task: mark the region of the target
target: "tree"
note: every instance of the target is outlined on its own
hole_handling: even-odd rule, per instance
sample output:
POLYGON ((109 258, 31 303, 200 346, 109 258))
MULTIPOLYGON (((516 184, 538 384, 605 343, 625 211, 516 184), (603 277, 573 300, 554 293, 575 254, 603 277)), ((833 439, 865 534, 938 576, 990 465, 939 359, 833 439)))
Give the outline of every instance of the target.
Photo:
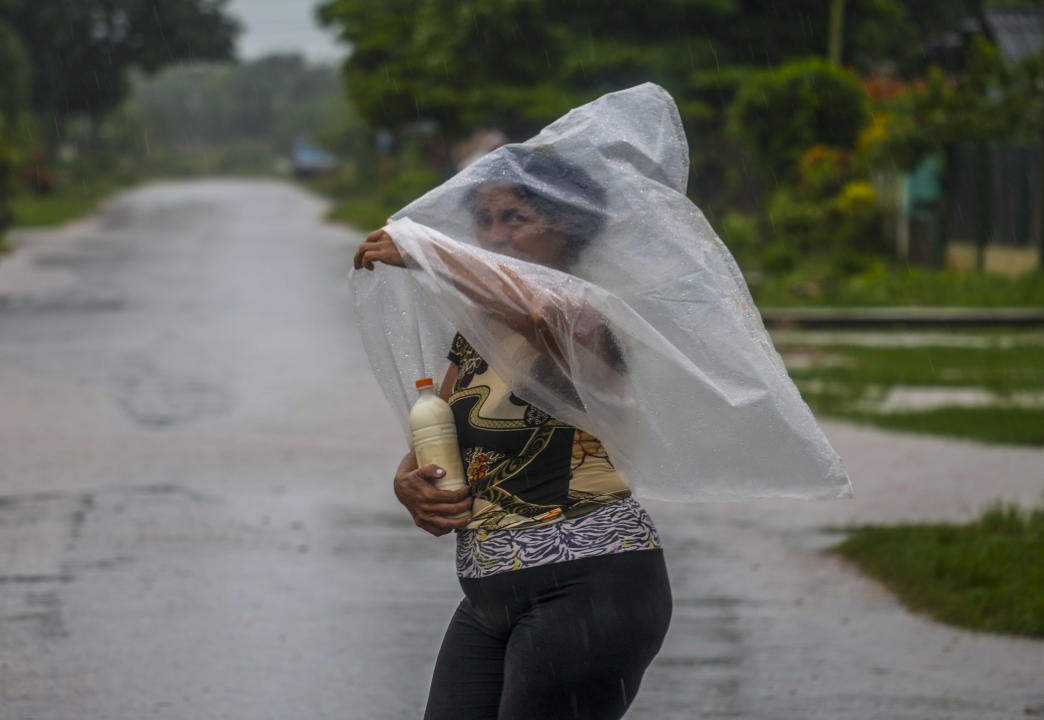
POLYGON ((12 221, 10 199, 14 192, 16 179, 17 151, 11 136, 12 125, 18 122, 24 114, 28 105, 30 73, 25 51, 21 41, 9 26, 0 21, 0 249, 3 245, 2 234, 12 221))
POLYGON ((663 84, 683 101, 689 75, 719 69, 721 61, 714 36, 724 32, 738 5, 735 0, 621 0, 611 3, 588 0, 393 0, 379 4, 358 0, 328 0, 317 10, 321 22, 337 29, 352 51, 345 65, 345 84, 361 115, 375 126, 398 128, 421 117, 435 119, 451 137, 486 123, 501 126, 513 137, 524 137, 569 108, 605 92, 648 80, 663 84))
POLYGON ((476 2, 453 3, 436 0, 394 0, 375 4, 362 0, 332 0, 319 7, 319 19, 326 25, 339 28, 341 37, 351 45, 351 54, 344 67, 346 89, 361 114, 374 126, 397 128, 423 117, 436 119, 450 135, 472 125, 498 121, 510 109, 499 107, 510 86, 524 83, 530 87, 527 99, 532 99, 538 92, 539 71, 547 67, 541 53, 539 66, 531 54, 548 50, 548 62, 561 59, 545 24, 528 22, 526 10, 533 2, 509 0, 501 13, 489 17, 476 2), (488 89, 491 80, 496 81, 498 98, 478 107, 477 98, 488 89), (508 60, 503 66, 491 61, 495 47, 497 56, 508 60))
POLYGON ((27 55, 22 41, 9 25, 0 20, 0 115, 12 117, 22 113, 28 105, 30 88, 30 70, 27 55))
MULTIPOLYGON (((483 124, 497 125, 522 138, 569 108, 605 92, 648 80, 663 84, 675 97, 688 126, 712 124, 731 100, 738 78, 735 68, 759 69, 808 56, 825 56, 828 50, 829 4, 826 0, 630 0, 432 0, 325 0, 316 11, 322 23, 337 30, 351 50, 344 68, 347 91, 363 117, 373 125, 395 129, 421 118, 435 119, 451 137, 483 124)), ((979 8, 980 0, 847 0, 845 11, 843 62, 869 66, 879 58, 897 58, 905 63, 916 56, 922 38, 950 29, 979 8)))
POLYGON ((224 59, 232 57, 238 25, 223 13, 228 0, 24 0, 0 0, 0 20, 5 20, 17 31, 29 53, 33 70, 32 103, 38 113, 52 116, 59 125, 67 117, 83 113, 90 118, 95 137, 105 116, 125 98, 129 90, 128 73, 133 67, 149 74, 170 63, 192 59, 224 59))
POLYGON ((227 144, 246 140, 263 142, 275 149, 286 150, 294 139, 323 124, 329 117, 331 103, 344 103, 336 70, 326 66, 311 66, 299 55, 277 54, 238 64, 199 64, 169 68, 136 85, 131 100, 153 144, 173 148, 227 144))
MULTIPOLYGON (((981 0, 845 0, 840 59, 841 64, 867 69, 882 60, 894 63, 901 69, 910 68, 920 52, 920 43, 933 36, 958 28, 963 18, 979 15, 981 0)), ((765 67, 812 55, 827 57, 830 43, 831 6, 838 0, 737 0, 736 8, 726 25, 716 37, 723 60, 765 67)))

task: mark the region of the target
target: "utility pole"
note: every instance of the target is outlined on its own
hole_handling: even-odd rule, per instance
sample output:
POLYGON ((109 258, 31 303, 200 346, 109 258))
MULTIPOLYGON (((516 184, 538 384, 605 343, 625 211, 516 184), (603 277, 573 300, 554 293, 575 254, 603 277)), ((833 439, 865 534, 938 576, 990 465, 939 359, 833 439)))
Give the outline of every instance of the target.
MULTIPOLYGON (((843 41, 844 13, 846 0, 831 0, 829 24, 829 35, 828 58, 832 63, 840 65, 843 57, 843 41)), ((1043 6, 1044 0, 1040 0, 1043 6)))

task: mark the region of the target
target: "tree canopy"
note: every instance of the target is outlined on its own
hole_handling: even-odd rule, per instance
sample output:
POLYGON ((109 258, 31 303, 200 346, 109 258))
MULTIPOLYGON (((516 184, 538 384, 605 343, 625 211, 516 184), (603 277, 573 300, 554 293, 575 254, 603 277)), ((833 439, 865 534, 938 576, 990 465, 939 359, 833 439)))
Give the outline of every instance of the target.
POLYGON ((549 0, 398 0, 379 4, 356 0, 329 0, 318 8, 321 22, 336 28, 352 50, 344 68, 348 90, 363 116, 376 125, 397 127, 422 117, 436 119, 450 134, 484 124, 497 124, 515 135, 528 133, 561 112, 604 91, 650 79, 678 87, 691 72, 715 67, 717 48, 709 39, 721 31, 736 8, 736 0, 624 0, 610 4, 581 0, 554 3, 549 0))
MULTIPOLYGON (((740 78, 734 69, 762 69, 791 60, 826 54, 830 4, 824 0, 623 0, 609 3, 592 0, 392 0, 376 4, 365 0, 326 0, 316 11, 322 23, 337 30, 351 50, 344 69, 348 92, 364 118, 375 126, 400 127, 421 118, 435 119, 450 136, 481 125, 496 124, 515 136, 524 136, 563 111, 607 91, 650 80, 663 84, 676 97, 688 124, 715 117, 731 99, 740 78)), ((844 52, 845 63, 869 64, 883 57, 904 64, 916 53, 919 40, 955 26, 966 14, 978 12, 982 0, 847 0, 844 52)))
POLYGON ((16 150, 9 140, 12 125, 24 112, 28 106, 30 72, 25 50, 20 39, 8 25, 0 21, 0 252, 3 247, 3 232, 13 219, 9 201, 14 191, 18 156, 16 150))
POLYGON ((0 20, 0 117, 19 114, 28 107, 31 74, 26 52, 22 41, 10 26, 0 20))
POLYGON ((133 105, 152 142, 173 147, 212 145, 250 140, 270 142, 273 147, 286 149, 296 137, 323 127, 333 113, 331 105, 343 103, 336 71, 328 66, 311 66, 299 55, 279 54, 237 64, 197 64, 172 67, 158 73, 146 82, 137 83, 132 97, 133 105))
POLYGON ((237 24, 223 13, 228 0, 33 0, 0 0, 0 19, 10 24, 21 38, 29 56, 33 72, 31 90, 32 105, 39 113, 51 113, 58 119, 82 113, 98 120, 123 100, 128 92, 128 71, 134 68, 150 73, 170 63, 191 59, 226 59, 233 55, 237 24))

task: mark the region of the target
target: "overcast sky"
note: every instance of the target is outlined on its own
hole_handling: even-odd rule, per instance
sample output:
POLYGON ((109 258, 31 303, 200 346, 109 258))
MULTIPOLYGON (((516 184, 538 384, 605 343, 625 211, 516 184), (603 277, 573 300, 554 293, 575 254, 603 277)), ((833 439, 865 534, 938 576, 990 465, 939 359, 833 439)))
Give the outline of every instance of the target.
POLYGON ((314 8, 320 0, 231 0, 228 6, 228 13, 237 17, 244 27, 239 39, 239 58, 244 59, 253 59, 272 52, 283 51, 296 51, 315 61, 336 62, 345 56, 346 52, 342 46, 336 44, 331 34, 319 28, 314 19, 314 8))

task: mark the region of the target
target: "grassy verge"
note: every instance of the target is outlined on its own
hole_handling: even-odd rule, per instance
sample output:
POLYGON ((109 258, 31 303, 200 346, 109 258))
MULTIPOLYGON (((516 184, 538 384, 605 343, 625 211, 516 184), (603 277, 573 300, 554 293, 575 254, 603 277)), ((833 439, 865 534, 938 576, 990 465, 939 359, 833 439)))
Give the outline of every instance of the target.
POLYGON ((810 406, 818 415, 852 420, 900 431, 930 433, 996 443, 1044 446, 1044 403, 1036 399, 1044 395, 1044 344, 1005 344, 1004 336, 982 335, 997 342, 994 347, 927 347, 779 346, 785 359, 801 355, 815 359, 807 367, 791 366, 790 373, 810 406), (908 388, 937 390, 964 389, 993 393, 994 402, 964 407, 957 402, 921 408, 886 405, 891 390, 908 388))
POLYGON ((825 305, 842 307, 855 306, 1021 307, 1044 307, 1044 272, 1034 271, 1015 277, 969 271, 911 269, 888 269, 878 266, 863 274, 846 277, 811 272, 795 273, 779 278, 766 278, 750 287, 756 301, 761 308, 825 305))
POLYGON ((896 431, 949 436, 989 443, 1034 446, 1044 446, 1044 410, 1019 408, 944 407, 929 410, 880 413, 841 412, 834 416, 896 431))
POLYGON ((334 203, 327 215, 328 220, 347 224, 361 230, 368 230, 382 226, 391 215, 438 184, 438 176, 426 168, 415 168, 398 173, 394 178, 382 183, 361 181, 354 166, 346 165, 342 170, 332 175, 301 181, 304 186, 331 199, 334 203))
MULTIPOLYGON (((89 214, 94 210, 101 200, 127 185, 110 181, 95 180, 90 182, 67 186, 46 195, 37 195, 29 193, 18 194, 11 198, 10 204, 13 215, 13 225, 17 227, 46 227, 55 226, 89 214)), ((14 249, 10 240, 0 236, 0 257, 14 249)))
POLYGON ((371 230, 385 225, 386 221, 399 207, 376 200, 363 198, 359 200, 336 204, 331 209, 326 216, 327 220, 352 226, 361 230, 371 230))
MULTIPOLYGON (((1044 345, 1003 347, 999 342, 997 347, 835 347, 815 349, 822 354, 823 366, 793 370, 790 375, 796 379, 814 377, 820 380, 845 386, 853 393, 858 394, 868 385, 888 386, 899 385, 934 385, 944 387, 981 387, 1002 393, 1020 390, 1044 390, 1044 345)), ((783 347, 783 351, 794 349, 783 347)))
POLYGON ((56 172, 55 190, 48 195, 37 195, 26 191, 15 195, 11 200, 15 226, 28 227, 54 226, 90 214, 103 199, 119 191, 149 180, 230 176, 269 177, 278 176, 275 166, 278 158, 267 144, 246 141, 225 146, 181 151, 169 150, 156 150, 146 157, 106 154, 93 159, 86 156, 67 166, 60 167, 56 172))
POLYGON ((990 509, 974 522, 962 525, 938 524, 859 528, 833 550, 887 585, 911 610, 925 613, 938 620, 969 629, 1044 638, 1044 508, 1029 512, 999 506, 990 509))
POLYGON ((41 196, 29 194, 16 195, 12 200, 15 226, 36 227, 57 225, 86 215, 93 211, 101 200, 122 188, 127 187, 130 183, 107 180, 93 180, 88 182, 72 184, 50 194, 41 196))

